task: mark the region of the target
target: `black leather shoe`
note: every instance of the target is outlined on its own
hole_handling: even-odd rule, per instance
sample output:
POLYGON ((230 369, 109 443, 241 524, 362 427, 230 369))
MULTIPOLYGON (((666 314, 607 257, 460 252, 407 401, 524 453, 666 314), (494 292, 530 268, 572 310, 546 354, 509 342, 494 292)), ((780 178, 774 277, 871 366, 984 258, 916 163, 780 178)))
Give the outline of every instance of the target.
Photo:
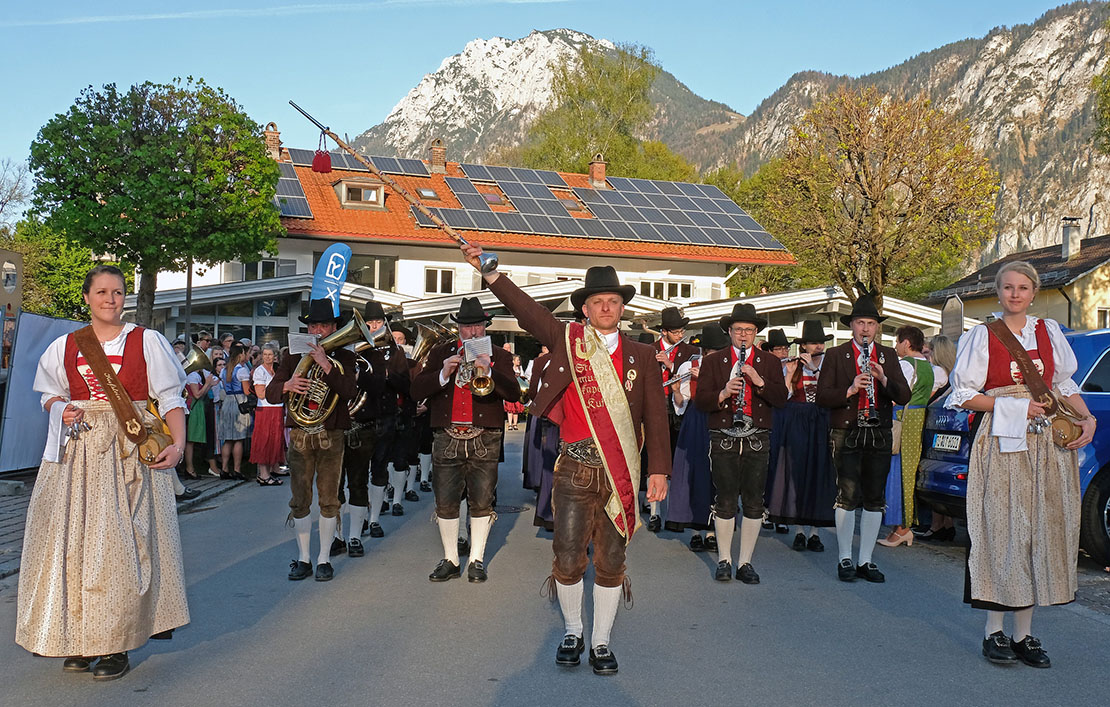
POLYGON ((171 640, 173 636, 174 629, 168 629, 151 635, 151 640, 171 640))
POLYGON ((765 530, 770 530, 774 529, 775 525, 773 522, 765 518, 761 522, 761 528, 765 530))
POLYGON ((732 580, 732 568, 731 563, 727 560, 722 560, 718 562, 714 577, 716 581, 727 582, 732 580))
POLYGON ((992 663, 1003 665, 1012 665, 1018 662, 1018 657, 1015 653, 1011 639, 1001 631, 997 631, 984 639, 982 646, 982 654, 992 663))
POLYGON ((380 523, 374 522, 369 524, 368 529, 368 533, 371 538, 379 538, 384 537, 384 531, 380 523))
POLYGON ((470 542, 466 539, 460 538, 457 542, 457 551, 460 556, 469 555, 470 549, 470 542))
POLYGON ((689 548, 695 552, 701 552, 705 551, 705 545, 704 538, 696 532, 691 538, 689 542, 689 548))
POLYGON ((443 559, 437 565, 433 571, 429 576, 429 580, 433 582, 445 582, 451 579, 461 577, 461 568, 447 559, 443 559))
POLYGON ((558 647, 555 661, 557 665, 568 667, 578 666, 580 663, 580 657, 584 650, 584 642, 582 637, 571 634, 566 634, 558 647))
POLYGON ((364 556, 365 552, 364 547, 358 538, 352 538, 347 543, 346 548, 348 556, 353 558, 364 556))
POLYGON ((420 490, 424 492, 431 492, 432 490, 431 483, 428 481, 420 481, 420 490))
POLYGON ((684 532, 684 528, 682 524, 672 521, 666 521, 663 525, 663 529, 668 532, 680 533, 684 532))
POLYGON ((112 680, 117 679, 125 675, 130 669, 127 653, 123 652, 104 656, 99 659, 92 671, 94 680, 112 680))
POLYGON ((760 584, 760 578, 750 563, 744 563, 737 568, 736 573, 736 578, 746 584, 760 584))
POLYGON ((881 583, 885 582, 885 576, 877 567, 873 562, 857 565, 856 572, 857 577, 862 578, 873 583, 881 583))
POLYGON ((175 495, 176 500, 179 502, 192 499, 197 497, 202 493, 199 491, 185 486, 183 493, 179 495, 175 495))
POLYGON ((660 516, 656 515, 651 515, 647 525, 647 529, 651 532, 655 532, 656 533, 660 531, 662 524, 660 516))
POLYGON ((389 513, 390 511, 390 505, 389 501, 383 501, 381 508, 381 513, 389 513))
POLYGON ((287 579, 294 581, 302 580, 312 575, 312 564, 295 560, 290 563, 291 568, 287 579))
POLYGON ((483 562, 478 560, 472 560, 468 566, 467 573, 468 581, 472 583, 480 583, 484 582, 489 578, 483 562))
POLYGON ((1012 651, 1016 657, 1029 666, 1039 668, 1047 668, 1051 667, 1051 661, 1042 647, 1039 639, 1031 636, 1027 636, 1020 641, 1013 641, 1011 638, 1012 651))
POLYGON ((792 549, 796 551, 804 551, 806 548, 806 539, 803 533, 797 533, 793 541, 792 545, 792 549))
POLYGON ((347 552, 347 546, 344 541, 338 538, 333 538, 329 553, 330 558, 347 552))
POLYGON ((321 563, 316 566, 315 580, 318 582, 330 581, 334 576, 334 572, 331 563, 321 563))
POLYGON ((818 535, 815 534, 810 536, 809 540, 807 542, 807 547, 810 551, 817 552, 823 552, 825 548, 818 535))
POLYGON ((600 645, 595 648, 591 648, 589 656, 589 662, 593 669, 593 672, 598 675, 612 675, 618 673, 618 666, 616 658, 606 645, 600 645))
POLYGON ((394 516, 404 516, 404 510, 403 506, 399 503, 393 503, 391 513, 394 516))
POLYGON ((716 552, 718 549, 717 541, 715 535, 707 535, 704 540, 704 544, 706 551, 716 552))
POLYGON ((413 502, 417 502, 420 500, 418 495, 414 490, 410 489, 405 493, 404 497, 406 501, 413 502))
POLYGON ((789 526, 782 524, 775 524, 775 532, 778 534, 787 534, 789 531, 789 526))
POLYGON ((363 536, 367 535, 369 528, 369 521, 364 519, 360 533, 360 536, 363 536))
POLYGON ((840 560, 837 566, 837 572, 839 580, 846 582, 853 582, 857 577, 855 567, 851 561, 852 560, 845 558, 847 559, 840 560))
POLYGON ((76 656, 67 658, 63 661, 63 671, 68 672, 89 672, 92 660, 93 659, 89 658, 76 656))

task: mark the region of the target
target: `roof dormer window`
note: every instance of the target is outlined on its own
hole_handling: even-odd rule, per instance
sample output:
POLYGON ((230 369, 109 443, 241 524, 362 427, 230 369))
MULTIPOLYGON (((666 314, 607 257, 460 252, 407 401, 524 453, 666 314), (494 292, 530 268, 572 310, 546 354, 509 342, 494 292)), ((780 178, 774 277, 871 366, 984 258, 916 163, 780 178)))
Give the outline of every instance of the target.
POLYGON ((380 188, 362 186, 358 187, 347 185, 347 192, 346 201, 350 202, 375 205, 380 204, 380 188))
POLYGON ((343 208, 364 209, 384 209, 384 186, 381 182, 357 179, 347 179, 337 182, 334 186, 343 208))

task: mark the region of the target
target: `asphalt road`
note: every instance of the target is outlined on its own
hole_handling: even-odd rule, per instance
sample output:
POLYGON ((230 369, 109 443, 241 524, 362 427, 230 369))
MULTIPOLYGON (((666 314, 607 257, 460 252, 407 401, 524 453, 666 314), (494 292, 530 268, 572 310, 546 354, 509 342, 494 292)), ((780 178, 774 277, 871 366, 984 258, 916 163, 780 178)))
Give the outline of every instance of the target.
POLYGON ((498 499, 503 511, 528 506, 523 512, 502 512, 492 532, 487 559, 490 581, 480 586, 461 580, 432 585, 426 578, 440 556, 429 493, 399 518, 384 517, 385 539, 368 539, 365 558, 337 558, 332 583, 291 582, 284 578, 296 547, 285 522, 289 487, 242 486, 180 516, 192 621, 169 642, 152 642, 131 654, 132 673, 112 683, 94 683, 88 674, 64 674, 58 659, 36 658, 13 643, 17 576, 0 582, 0 703, 4 705, 377 705, 720 705, 725 703, 855 705, 1106 704, 1110 655, 1110 616, 1076 605, 1038 610, 1033 625, 1055 664, 1048 670, 990 665, 980 656, 983 616, 962 604, 962 565, 952 555, 921 548, 877 548, 874 559, 889 577, 885 585, 837 582, 833 533, 823 532, 826 553, 792 552, 787 535, 763 534, 753 559, 763 584, 717 583, 711 577, 716 558, 686 549, 687 535, 638 533, 628 552, 636 606, 619 612, 612 643, 621 671, 614 677, 595 677, 585 663, 577 669, 557 669, 552 659, 563 628, 557 607, 540 597, 540 585, 550 571, 550 538, 532 526, 531 494, 520 489, 518 432, 502 468, 498 499))

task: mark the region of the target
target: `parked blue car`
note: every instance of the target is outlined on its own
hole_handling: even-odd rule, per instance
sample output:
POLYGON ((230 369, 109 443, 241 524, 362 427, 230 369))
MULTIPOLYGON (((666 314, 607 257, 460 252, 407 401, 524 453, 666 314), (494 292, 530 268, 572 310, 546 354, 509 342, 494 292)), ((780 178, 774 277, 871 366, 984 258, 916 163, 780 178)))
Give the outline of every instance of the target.
MULTIPOLYGON (((1080 544, 1099 564, 1110 566, 1110 329, 1065 334, 1078 360, 1078 369, 1073 378, 1080 386, 1082 397, 1099 423, 1093 442, 1079 451, 1078 456, 1082 506, 1080 544)), ((923 450, 917 473, 916 494, 920 501, 938 513, 966 519, 965 505, 967 468, 971 444, 982 416, 971 412, 943 408, 948 394, 942 394, 929 405, 923 435, 923 450)))

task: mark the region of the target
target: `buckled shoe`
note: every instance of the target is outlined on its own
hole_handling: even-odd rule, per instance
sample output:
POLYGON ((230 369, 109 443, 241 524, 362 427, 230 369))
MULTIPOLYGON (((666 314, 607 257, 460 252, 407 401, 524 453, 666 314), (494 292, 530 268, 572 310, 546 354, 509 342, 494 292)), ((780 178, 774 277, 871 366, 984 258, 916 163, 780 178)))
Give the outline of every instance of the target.
POLYGON ((807 542, 807 549, 814 552, 823 552, 825 548, 820 538, 817 534, 812 534, 807 542))
POLYGON ((873 583, 881 583, 885 582, 885 576, 872 561, 868 563, 857 565, 856 572, 857 577, 862 578, 873 583))
POLYGON ((365 553, 364 546, 358 538, 351 538, 348 542, 346 548, 348 556, 354 558, 364 556, 365 553))
POLYGON ((417 502, 420 500, 418 495, 414 490, 410 489, 406 491, 404 497, 406 501, 413 502, 417 502))
POLYGON ((429 580, 433 582, 445 582, 451 579, 461 577, 461 570, 459 566, 447 559, 442 559, 429 576, 429 580))
POLYGON ((130 669, 127 653, 123 652, 103 656, 98 660, 92 671, 94 680, 99 680, 104 681, 117 679, 124 676, 130 669))
POLYGON ((746 584, 754 585, 760 583, 760 578, 750 563, 744 563, 737 568, 736 573, 736 578, 746 584))
POLYGON ((329 553, 330 558, 347 552, 347 546, 345 542, 338 538, 333 538, 329 553))
POLYGON ((704 539, 699 533, 694 533, 689 542, 689 548, 695 552, 702 552, 706 550, 704 539))
POLYGON ((839 561, 837 567, 837 572, 839 580, 846 582, 853 582, 857 577, 855 566, 850 559, 846 558, 839 561))
POLYGON ((660 516, 656 515, 651 515, 647 525, 647 529, 651 532, 656 533, 661 530, 662 522, 660 516))
POLYGON ((796 551, 804 551, 806 548, 806 539, 803 533, 797 533, 793 541, 792 545, 792 549, 796 551))
POLYGON ((321 563, 316 566, 315 581, 320 582, 330 581, 334 577, 334 572, 331 563, 321 563))
POLYGON ((63 671, 68 672, 89 672, 93 658, 75 656, 66 658, 63 662, 63 671))
POLYGON ((384 531, 379 522, 373 522, 369 524, 368 529, 368 533, 371 538, 379 538, 384 537, 384 531))
POLYGON ((1001 631, 997 631, 992 634, 983 640, 982 649, 982 654, 986 657, 989 662, 1002 665, 1010 665, 1014 664, 1018 661, 1018 657, 1014 651, 1011 639, 1001 631))
POLYGON ((716 581, 727 582, 732 580, 732 567, 730 561, 726 560, 722 560, 718 562, 714 577, 716 581))
POLYGON ((484 582, 489 578, 483 562, 479 560, 473 560, 468 565, 467 574, 468 582, 475 583, 480 583, 484 582))
POLYGON ((614 655, 609 649, 607 645, 600 645, 590 649, 589 661, 594 673, 598 675, 612 675, 618 673, 618 664, 614 655))
POLYGON ((312 564, 295 560, 290 563, 290 571, 287 578, 292 581, 297 581, 305 579, 312 575, 312 564))
POLYGON ((580 663, 580 657, 584 650, 584 642, 582 637, 571 634, 565 635, 558 648, 555 661, 557 665, 568 667, 578 666, 580 663))
POLYGON ((1051 661, 1042 647, 1039 639, 1031 636, 1027 636, 1020 641, 1015 641, 1011 639, 1012 650, 1016 657, 1029 666, 1039 668, 1047 668, 1051 667, 1051 661))

